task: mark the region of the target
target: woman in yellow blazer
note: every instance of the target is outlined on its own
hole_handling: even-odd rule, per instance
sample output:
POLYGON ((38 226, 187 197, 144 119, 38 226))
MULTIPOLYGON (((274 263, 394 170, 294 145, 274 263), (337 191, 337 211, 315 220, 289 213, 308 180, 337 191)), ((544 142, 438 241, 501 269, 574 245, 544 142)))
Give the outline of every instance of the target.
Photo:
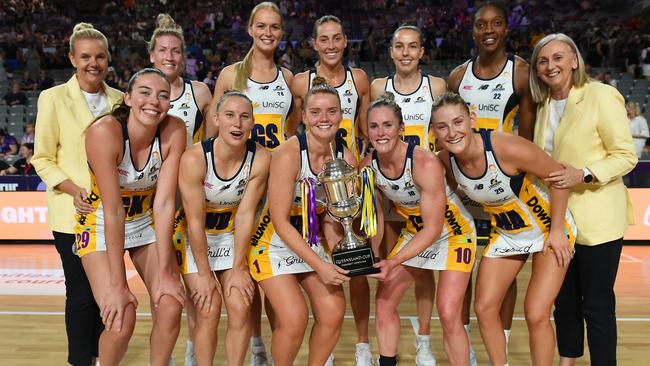
POLYGON ((66 302, 65 315, 68 340, 68 362, 73 365, 87 366, 92 364, 98 353, 98 341, 103 328, 102 320, 80 260, 74 249, 75 207, 83 212, 92 210, 92 206, 84 202, 90 183, 84 141, 85 131, 97 116, 109 112, 113 106, 121 101, 122 93, 106 85, 103 81, 108 69, 109 54, 107 38, 90 24, 80 23, 75 26, 71 39, 69 58, 76 71, 67 83, 43 91, 39 96, 35 138, 35 154, 31 161, 38 174, 47 185, 48 223, 53 233, 56 248, 61 258, 66 282, 66 302))
POLYGON ((554 158, 562 163, 564 168, 549 175, 547 181, 554 186, 571 190, 568 206, 574 217, 578 230, 574 256, 555 304, 556 308, 554 314, 557 331, 560 365, 574 365, 577 357, 583 356, 584 340, 584 320, 587 325, 587 333, 592 365, 616 365, 616 328, 614 284, 621 252, 624 233, 633 219, 632 205, 622 179, 638 163, 622 96, 612 87, 589 79, 585 71, 584 62, 573 40, 562 33, 547 35, 536 46, 532 55, 530 81, 533 98, 538 105, 534 141, 554 158))

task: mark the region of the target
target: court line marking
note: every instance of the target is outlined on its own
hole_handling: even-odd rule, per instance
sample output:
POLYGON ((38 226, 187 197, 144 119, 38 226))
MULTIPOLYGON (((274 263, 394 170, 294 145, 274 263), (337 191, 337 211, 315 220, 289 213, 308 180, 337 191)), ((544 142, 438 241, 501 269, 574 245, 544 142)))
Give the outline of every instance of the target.
MULTIPOLYGON (((417 337, 419 330, 419 325, 418 318, 416 317, 408 317, 408 319, 409 319, 415 335, 417 337)), ((402 318, 401 316, 400 318, 402 318)))
POLYGON ((623 258, 624 257, 629 260, 622 260, 619 262, 623 263, 627 262, 638 263, 643 263, 643 261, 635 257, 628 255, 624 253, 621 253, 621 257, 623 258))
MULTIPOLYGON (((9 316, 14 315, 53 316, 66 314, 63 312, 40 312, 36 311, 32 312, 28 311, 0 311, 0 316, 5 315, 9 316)), ((650 322, 650 317, 618 317, 616 321, 625 322, 650 322)), ((400 320, 409 320, 417 335, 418 324, 417 316, 400 316, 400 320)), ((151 317, 151 313, 147 312, 136 312, 137 317, 151 317)), ((521 321, 525 321, 525 317, 515 316, 512 320, 521 321)), ((343 319, 352 320, 355 318, 351 315, 345 315, 343 319)), ((431 320, 439 320, 439 316, 432 316, 431 320)), ((375 315, 370 315, 369 319, 375 320, 375 315)), ((474 315, 469 319, 476 321, 477 319, 474 315)), ((313 315, 309 315, 309 319, 313 319, 313 315)), ((222 314, 222 317, 227 317, 227 314, 222 314)), ((264 314, 263 318, 267 318, 264 314)))

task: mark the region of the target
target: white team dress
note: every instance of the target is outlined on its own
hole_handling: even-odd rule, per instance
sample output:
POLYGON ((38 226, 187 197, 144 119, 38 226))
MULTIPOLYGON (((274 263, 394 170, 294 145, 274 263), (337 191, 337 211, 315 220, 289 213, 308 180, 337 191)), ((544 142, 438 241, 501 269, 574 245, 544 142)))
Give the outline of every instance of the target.
POLYGON ((168 114, 179 118, 184 122, 187 132, 187 147, 201 140, 203 133, 204 126, 203 125, 204 117, 196 101, 195 95, 191 81, 183 80, 184 84, 183 90, 178 98, 170 102, 170 106, 168 114))
MULTIPOLYGON (((153 223, 153 203, 155 190, 163 159, 161 154, 160 139, 158 132, 152 141, 147 161, 143 168, 139 170, 135 167, 132 158, 127 126, 124 124, 123 131, 124 144, 122 160, 117 168, 121 195, 125 211, 125 234, 124 249, 133 248, 153 243, 156 239, 153 223)), ((95 208, 90 214, 77 214, 75 228, 77 253, 80 257, 88 253, 106 250, 105 226, 103 207, 100 193, 95 176, 89 166, 91 181, 91 187, 87 201, 95 208)))
POLYGON ((292 95, 288 85, 280 68, 278 66, 276 78, 272 81, 267 83, 259 83, 249 78, 247 82, 247 87, 245 94, 252 100, 255 124, 251 132, 251 139, 263 146, 270 151, 272 151, 285 141, 286 131, 286 122, 292 108, 292 95))
POLYGON ((394 94, 396 103, 400 106, 405 129, 404 134, 404 140, 410 144, 415 144, 431 151, 435 151, 434 143, 434 139, 429 127, 431 120, 431 110, 433 102, 429 77, 426 75, 422 75, 420 84, 414 92, 409 94, 403 94, 396 90, 394 83, 394 76, 388 77, 386 83, 385 90, 394 94))
MULTIPOLYGON (((254 160, 256 148, 255 143, 250 140, 247 141, 247 151, 239 169, 235 175, 229 178, 223 178, 219 176, 214 162, 215 158, 214 149, 215 137, 201 142, 206 163, 206 175, 203 183, 205 194, 206 213, 205 222, 205 234, 207 239, 208 249, 207 254, 210 266, 213 271, 227 270, 233 267, 235 251, 234 240, 234 223, 238 208, 244 195, 248 183, 254 160)), ((182 274, 197 273, 198 269, 187 232, 187 225, 185 213, 181 210, 175 221, 173 242, 177 252, 178 263, 182 274)))
MULTIPOLYGON (((441 234, 439 238, 427 248, 416 256, 402 263, 408 266, 431 270, 456 270, 464 272, 470 272, 474 263, 476 246, 476 235, 473 220, 456 195, 445 183, 446 201, 445 217, 441 234)), ((413 152, 415 148, 415 144, 409 144, 402 172, 396 179, 390 179, 382 173, 377 153, 373 152, 372 166, 376 173, 375 184, 382 192, 384 197, 396 207, 396 211, 405 221, 405 225, 402 229, 397 242, 388 256, 390 258, 406 247, 410 241, 423 227, 420 208, 422 203, 420 199, 420 190, 415 184, 413 177, 413 152)))
POLYGON ((483 79, 475 75, 474 68, 475 58, 469 61, 458 88, 459 95, 467 102, 471 115, 475 117, 477 130, 494 130, 503 132, 512 133, 515 119, 519 106, 520 97, 515 93, 515 57, 509 54, 502 70, 496 77, 489 79, 483 79))
MULTIPOLYGON (((469 177, 461 169, 457 163, 454 155, 450 153, 450 164, 459 188, 471 199, 481 204, 486 213, 490 216, 492 227, 488 244, 483 255, 487 257, 503 257, 515 255, 535 253, 541 251, 551 225, 551 216, 549 194, 546 186, 538 183, 536 178, 526 173, 522 173, 512 176, 505 174, 500 167, 491 145, 490 131, 483 131, 481 135, 484 145, 486 165, 486 171, 479 177, 469 177)), ((572 248, 575 241, 576 227, 571 213, 566 210, 564 228, 572 248)))
MULTIPOLYGON (((253 234, 248 258, 251 275, 257 282, 279 275, 312 272, 313 270, 307 263, 290 249, 279 236, 275 230, 272 222, 267 202, 266 202, 253 234)), ((302 230, 302 194, 299 181, 306 178, 311 178, 318 182, 317 175, 310 165, 306 134, 299 134, 301 165, 299 175, 294 188, 294 197, 290 211, 290 222, 300 234, 302 230)), ((311 248, 323 261, 332 262, 323 246, 324 240, 320 232, 320 244, 312 244, 311 248)), ((319 214, 325 211, 325 192, 321 185, 317 184, 316 188, 317 204, 317 210, 319 214)), ((336 153, 338 158, 343 158, 344 149, 341 141, 337 140, 336 153)))

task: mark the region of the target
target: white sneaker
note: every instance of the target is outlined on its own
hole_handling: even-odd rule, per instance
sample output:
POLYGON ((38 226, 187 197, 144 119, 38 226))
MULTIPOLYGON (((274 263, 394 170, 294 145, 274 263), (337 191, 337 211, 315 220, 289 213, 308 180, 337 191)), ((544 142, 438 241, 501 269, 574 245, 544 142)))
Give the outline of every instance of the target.
POLYGON ((187 366, 197 366, 196 358, 195 355, 192 341, 188 340, 186 344, 186 348, 184 361, 184 365, 187 366))
POLYGON ((435 357, 431 349, 431 340, 430 336, 426 335, 416 335, 416 365, 419 366, 435 366, 436 362, 435 357))
POLYGON ((324 365, 325 366, 333 366, 334 364, 334 356, 332 352, 326 361, 324 365))
POLYGON ((252 345, 251 348, 250 366, 268 366, 268 360, 266 350, 263 344, 261 345, 252 345))
POLYGON ((373 366, 373 361, 370 346, 368 343, 357 343, 356 346, 355 361, 356 359, 356 366, 373 366))

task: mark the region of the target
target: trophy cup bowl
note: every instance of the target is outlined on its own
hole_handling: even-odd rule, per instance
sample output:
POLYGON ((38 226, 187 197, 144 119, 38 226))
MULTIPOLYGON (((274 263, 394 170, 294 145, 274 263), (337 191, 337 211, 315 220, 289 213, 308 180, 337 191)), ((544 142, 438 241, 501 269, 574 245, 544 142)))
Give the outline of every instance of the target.
POLYGON ((344 160, 339 158, 326 162, 318 176, 318 180, 324 188, 326 195, 328 214, 342 224, 344 232, 343 238, 333 247, 332 258, 334 264, 349 271, 348 276, 353 276, 380 273, 379 269, 374 267, 376 260, 371 247, 366 244, 366 240, 355 233, 352 227, 352 222, 360 212, 361 200, 358 190, 357 179, 357 171, 344 160))

